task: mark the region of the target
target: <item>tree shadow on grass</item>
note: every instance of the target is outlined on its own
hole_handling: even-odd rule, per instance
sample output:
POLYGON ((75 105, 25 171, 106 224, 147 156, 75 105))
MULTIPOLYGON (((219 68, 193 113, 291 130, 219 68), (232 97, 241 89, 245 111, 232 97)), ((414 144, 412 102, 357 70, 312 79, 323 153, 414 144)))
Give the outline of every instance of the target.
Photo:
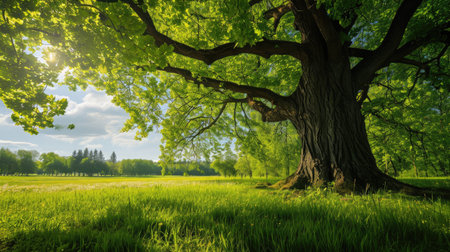
POLYGON ((247 206, 231 203, 227 205, 215 205, 203 211, 196 211, 195 203, 167 198, 162 199, 153 199, 147 202, 156 208, 141 208, 128 204, 123 204, 108 210, 104 216, 87 220, 83 226, 77 226, 64 230, 36 230, 16 233, 11 239, 0 242, 5 250, 28 251, 132 251, 157 250, 204 250, 207 244, 212 250, 225 251, 384 251, 424 250, 447 251, 450 237, 425 225, 421 226, 389 214, 386 210, 380 212, 378 217, 367 215, 365 220, 349 215, 344 215, 334 212, 322 205, 308 205, 296 207, 289 207, 278 205, 263 206, 259 205, 247 206), (158 213, 175 213, 168 222, 158 218, 158 213), (148 211, 158 211, 150 215, 148 211))

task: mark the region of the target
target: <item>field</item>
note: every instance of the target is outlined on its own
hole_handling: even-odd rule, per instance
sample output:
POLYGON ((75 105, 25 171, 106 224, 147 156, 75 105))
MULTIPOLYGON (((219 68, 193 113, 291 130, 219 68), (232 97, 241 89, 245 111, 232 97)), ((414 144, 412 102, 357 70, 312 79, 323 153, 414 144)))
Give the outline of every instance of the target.
MULTIPOLYGON (((305 191, 282 191, 256 188, 265 180, 249 179, 227 179, 215 177, 145 177, 131 178, 31 177, 0 177, 0 250, 33 251, 215 251, 447 251, 450 245, 450 202, 438 199, 426 199, 382 192, 368 195, 340 195, 329 189, 309 189, 305 191)), ((408 179, 404 181, 418 185, 449 188, 450 177, 430 179, 408 179)))

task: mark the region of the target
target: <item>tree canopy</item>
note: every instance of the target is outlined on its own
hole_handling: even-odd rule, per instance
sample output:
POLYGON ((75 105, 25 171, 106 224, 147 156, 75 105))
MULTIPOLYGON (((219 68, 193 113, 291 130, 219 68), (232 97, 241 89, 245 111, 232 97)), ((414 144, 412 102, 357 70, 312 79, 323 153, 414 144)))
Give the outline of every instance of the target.
MULTIPOLYGON (((37 128, 53 126, 52 117, 62 114, 67 105, 66 99, 58 100, 44 92, 46 87, 54 85, 58 73, 64 72, 63 84, 74 90, 92 85, 114 97, 113 102, 126 110, 131 118, 124 124, 124 130, 138 129, 137 138, 143 138, 159 124, 163 135, 162 157, 173 160, 176 150, 183 150, 181 154, 211 156, 212 147, 218 146, 225 137, 248 133, 249 110, 260 112, 262 121, 272 122, 288 120, 292 122, 302 140, 302 167, 308 169, 296 172, 314 182, 346 178, 348 184, 358 177, 362 188, 373 174, 362 177, 353 167, 374 167, 373 157, 368 144, 360 108, 371 107, 368 111, 378 114, 377 103, 392 106, 385 99, 372 97, 374 88, 383 88, 382 80, 402 83, 400 94, 409 96, 414 86, 443 94, 441 102, 448 105, 448 60, 450 5, 448 0, 425 1, 417 0, 392 1, 374 0, 291 0, 166 1, 144 0, 83 0, 20 1, 2 1, 0 95, 5 104, 14 111, 13 120, 28 132, 37 133, 37 128), (39 60, 33 52, 42 52, 44 60, 39 60)), ((382 186, 381 179, 370 183, 382 186)), ((430 109, 437 112, 441 109, 432 105, 430 109)))

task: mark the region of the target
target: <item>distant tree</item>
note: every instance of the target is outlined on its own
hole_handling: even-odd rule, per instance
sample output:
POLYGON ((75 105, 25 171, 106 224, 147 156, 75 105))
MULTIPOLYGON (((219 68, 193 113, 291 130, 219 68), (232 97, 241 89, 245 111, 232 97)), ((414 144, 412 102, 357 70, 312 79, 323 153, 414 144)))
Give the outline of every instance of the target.
POLYGON ((236 155, 232 153, 230 149, 227 149, 224 155, 223 156, 219 155, 215 157, 217 158, 211 163, 211 168, 212 168, 218 172, 223 176, 227 177, 228 176, 235 176, 236 174, 235 163, 236 165, 236 155))
POLYGON ((83 158, 83 152, 81 149, 77 151, 75 158, 71 164, 71 168, 70 168, 72 172, 76 173, 80 173, 81 172, 80 167, 81 162, 83 158))
POLYGON ((136 159, 124 159, 117 163, 118 169, 120 174, 125 175, 161 175, 161 167, 157 165, 157 164, 150 160, 136 159))
POLYGON ((104 161, 97 160, 99 161, 95 161, 95 166, 98 174, 101 175, 106 175, 111 174, 111 169, 109 165, 104 161))
POLYGON ((34 159, 35 159, 36 154, 32 151, 22 150, 18 150, 17 155, 17 156, 19 160, 19 167, 18 171, 20 174, 24 174, 28 175, 28 174, 36 172, 37 167, 34 159))
POLYGON ((19 162, 17 159, 16 155, 8 149, 4 148, 0 148, 0 174, 5 175, 9 175, 13 174, 18 171, 19 162))
POLYGON ((117 163, 117 157, 115 152, 113 151, 110 157, 110 161, 114 164, 117 163))
POLYGON ((93 153, 93 160, 99 161, 99 156, 98 151, 96 148, 93 153))
POLYGON ((90 157, 89 156, 89 152, 88 148, 85 148, 83 152, 83 156, 82 154, 83 159, 86 158, 90 157))
POLYGON ((104 156, 102 151, 100 150, 98 154, 98 160, 104 162, 105 160, 104 156))
POLYGON ((250 178, 253 176, 252 167, 249 159, 252 158, 248 155, 243 155, 239 157, 239 158, 236 162, 234 167, 238 175, 242 176, 241 177, 245 176, 249 176, 250 178))
POLYGON ((83 158, 80 164, 80 169, 82 173, 87 175, 88 176, 93 176, 94 173, 93 169, 92 169, 94 165, 94 161, 88 157, 87 158, 83 158))
POLYGON ((76 159, 76 155, 75 157, 72 155, 66 159, 66 165, 68 169, 68 172, 73 175, 77 172, 79 168, 79 164, 76 159))
POLYGON ((55 153, 51 152, 41 154, 40 158, 41 160, 41 170, 45 173, 50 175, 63 174, 67 174, 69 171, 68 167, 67 167, 65 159, 55 153))

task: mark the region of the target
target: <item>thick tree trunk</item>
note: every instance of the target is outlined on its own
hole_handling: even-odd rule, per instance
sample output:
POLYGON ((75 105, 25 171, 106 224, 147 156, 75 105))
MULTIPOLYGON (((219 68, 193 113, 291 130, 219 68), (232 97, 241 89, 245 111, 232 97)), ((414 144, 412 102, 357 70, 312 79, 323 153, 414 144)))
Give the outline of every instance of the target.
POLYGON ((423 195, 426 191, 400 182, 388 176, 378 169, 368 141, 364 120, 360 109, 360 105, 356 100, 350 76, 350 68, 347 63, 341 63, 317 62, 321 55, 315 55, 308 66, 303 68, 303 75, 298 88, 291 97, 294 107, 290 111, 295 111, 289 119, 296 128, 302 141, 301 160, 297 171, 286 179, 277 183, 275 187, 284 188, 304 188, 311 185, 318 186, 334 183, 338 191, 345 192, 357 191, 363 192, 381 189, 386 189, 405 192, 409 194, 423 195))

